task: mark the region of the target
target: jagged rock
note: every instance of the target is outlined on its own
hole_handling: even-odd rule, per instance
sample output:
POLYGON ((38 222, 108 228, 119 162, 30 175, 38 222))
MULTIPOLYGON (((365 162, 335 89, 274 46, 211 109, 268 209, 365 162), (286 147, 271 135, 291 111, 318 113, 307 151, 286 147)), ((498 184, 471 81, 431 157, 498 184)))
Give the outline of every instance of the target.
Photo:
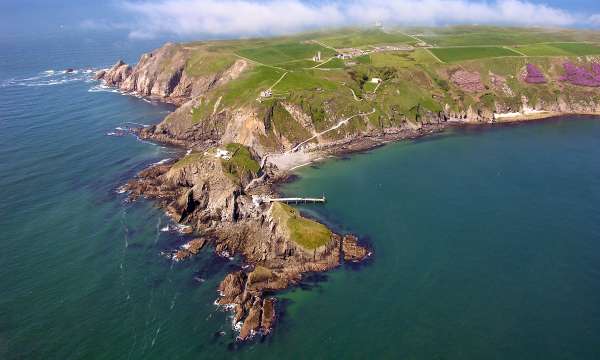
POLYGON ((100 70, 96 72, 94 78, 95 80, 99 80, 103 79, 106 74, 106 70, 100 70))
POLYGON ((342 249, 344 261, 355 262, 359 262, 365 259, 368 255, 368 250, 358 244, 358 238, 352 235, 347 235, 343 236, 342 249))
POLYGON ((222 295, 222 299, 224 304, 228 303, 225 299, 232 299, 241 294, 244 290, 245 279, 245 275, 242 271, 239 271, 228 274, 219 286, 219 291, 222 295))
POLYGON ((260 298, 257 298, 252 305, 247 316, 244 321, 240 331, 239 338, 241 340, 246 340, 254 335, 260 328, 261 324, 262 302, 260 298))
POLYGON ((200 249, 201 250, 207 241, 203 238, 197 238, 199 239, 194 239, 181 246, 181 248, 174 254, 172 258, 176 261, 180 261, 190 257, 199 253, 200 249))
POLYGON ((276 298, 268 298, 263 300, 263 306, 262 310, 261 329, 265 335, 269 334, 272 328, 275 321, 275 315, 276 317, 275 308, 275 304, 276 298))

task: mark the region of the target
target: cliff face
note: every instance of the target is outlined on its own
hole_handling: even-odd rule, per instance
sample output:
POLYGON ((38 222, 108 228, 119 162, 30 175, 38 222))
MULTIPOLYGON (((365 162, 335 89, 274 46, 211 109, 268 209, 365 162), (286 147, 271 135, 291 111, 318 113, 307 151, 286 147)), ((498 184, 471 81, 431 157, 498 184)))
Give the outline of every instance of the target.
POLYGON ((236 61, 225 70, 207 74, 203 76, 191 76, 185 70, 191 55, 191 50, 180 44, 168 43, 156 50, 142 55, 139 61, 133 68, 122 61, 119 61, 109 69, 100 71, 96 75, 96 79, 104 81, 107 85, 116 87, 123 91, 135 93, 143 96, 152 97, 178 105, 181 105, 205 93, 213 88, 220 86, 237 77, 245 70, 248 65, 247 61, 241 59, 236 61))

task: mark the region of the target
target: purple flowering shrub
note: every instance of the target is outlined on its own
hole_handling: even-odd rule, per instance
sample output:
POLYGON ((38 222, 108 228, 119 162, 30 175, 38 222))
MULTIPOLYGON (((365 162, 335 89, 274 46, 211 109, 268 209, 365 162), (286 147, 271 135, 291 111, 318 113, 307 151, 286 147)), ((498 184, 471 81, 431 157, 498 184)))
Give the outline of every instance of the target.
POLYGON ((529 63, 526 66, 526 71, 525 82, 532 84, 539 84, 546 83, 546 79, 544 75, 541 71, 536 65, 529 63))
POLYGON ((590 87, 600 87, 600 64, 596 63, 592 64, 592 70, 591 72, 586 69, 582 67, 577 66, 570 62, 566 62, 562 65, 565 71, 565 75, 559 79, 562 81, 567 81, 574 85, 590 87))

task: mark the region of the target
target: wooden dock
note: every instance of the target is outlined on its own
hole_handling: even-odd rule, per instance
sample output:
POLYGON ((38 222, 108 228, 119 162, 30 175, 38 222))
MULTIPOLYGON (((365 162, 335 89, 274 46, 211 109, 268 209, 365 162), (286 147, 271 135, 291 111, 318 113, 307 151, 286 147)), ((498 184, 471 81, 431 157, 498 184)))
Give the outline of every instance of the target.
POLYGON ((299 197, 283 198, 270 198, 266 199, 266 202, 280 202, 288 204, 293 203, 293 204, 306 203, 325 203, 326 201, 325 195, 320 198, 303 198, 299 197))

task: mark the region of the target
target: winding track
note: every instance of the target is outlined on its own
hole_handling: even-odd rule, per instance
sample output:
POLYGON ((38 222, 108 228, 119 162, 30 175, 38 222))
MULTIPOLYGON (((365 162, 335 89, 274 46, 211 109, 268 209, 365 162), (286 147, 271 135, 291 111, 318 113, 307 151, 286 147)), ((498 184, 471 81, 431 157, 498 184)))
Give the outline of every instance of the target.
POLYGON ((342 126, 343 125, 347 124, 350 120, 358 116, 361 116, 370 115, 376 112, 375 107, 371 112, 367 113, 359 113, 346 118, 342 120, 335 125, 328 129, 323 131, 300 143, 293 148, 288 151, 289 152, 295 152, 303 145, 309 142, 314 139, 319 137, 342 126))

